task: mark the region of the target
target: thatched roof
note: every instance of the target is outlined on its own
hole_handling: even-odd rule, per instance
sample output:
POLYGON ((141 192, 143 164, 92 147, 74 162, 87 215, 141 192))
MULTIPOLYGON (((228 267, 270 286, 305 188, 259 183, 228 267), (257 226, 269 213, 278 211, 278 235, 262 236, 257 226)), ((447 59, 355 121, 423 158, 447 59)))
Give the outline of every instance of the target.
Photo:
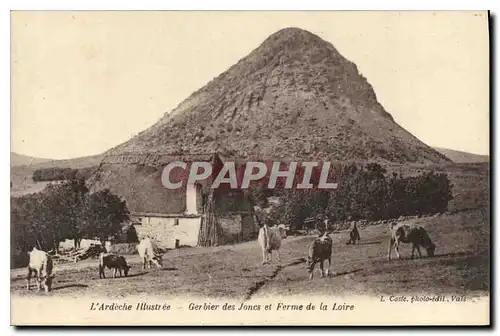
MULTIPOLYGON (((107 188, 124 199, 130 211, 134 213, 153 213, 182 214, 186 209, 186 190, 185 185, 178 189, 167 189, 162 183, 161 178, 163 170, 167 163, 179 161, 188 163, 195 162, 213 162, 214 170, 223 163, 217 154, 199 154, 191 155, 187 154, 179 155, 155 153, 108 155, 103 160, 97 171, 89 181, 91 192, 107 188)), ((188 178, 188 171, 177 169, 172 171, 171 177, 172 183, 188 178)), ((202 188, 206 189, 209 179, 199 183, 202 188)))
POLYGON ((220 163, 222 162, 218 154, 214 153, 192 154, 158 153, 153 152, 149 153, 127 153, 115 155, 106 155, 102 161, 102 164, 136 165, 159 166, 163 166, 169 163, 178 161, 187 163, 198 162, 207 162, 220 163))

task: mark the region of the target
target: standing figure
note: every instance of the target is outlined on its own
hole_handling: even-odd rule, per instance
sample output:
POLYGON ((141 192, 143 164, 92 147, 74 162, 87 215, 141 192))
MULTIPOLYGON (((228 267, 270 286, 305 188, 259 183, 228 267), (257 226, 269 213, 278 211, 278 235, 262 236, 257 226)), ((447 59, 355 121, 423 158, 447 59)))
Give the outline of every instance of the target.
POLYGON ((349 241, 346 243, 347 245, 352 244, 356 244, 356 242, 357 240, 359 244, 360 238, 359 230, 358 230, 356 222, 353 222, 350 229, 349 230, 349 241))

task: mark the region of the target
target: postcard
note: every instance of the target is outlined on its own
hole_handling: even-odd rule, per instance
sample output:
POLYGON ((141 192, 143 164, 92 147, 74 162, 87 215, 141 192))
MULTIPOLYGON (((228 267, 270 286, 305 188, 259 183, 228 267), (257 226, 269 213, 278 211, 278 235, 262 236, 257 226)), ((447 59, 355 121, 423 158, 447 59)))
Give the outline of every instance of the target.
POLYGON ((489 13, 485 11, 248 11, 11 11, 11 325, 196 326, 355 326, 490 325, 490 189, 489 13))

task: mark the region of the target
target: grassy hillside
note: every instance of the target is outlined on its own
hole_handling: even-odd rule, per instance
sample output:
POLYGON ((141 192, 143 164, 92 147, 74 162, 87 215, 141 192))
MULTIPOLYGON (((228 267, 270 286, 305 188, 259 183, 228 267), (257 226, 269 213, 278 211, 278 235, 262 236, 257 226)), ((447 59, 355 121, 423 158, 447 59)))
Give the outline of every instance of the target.
POLYGON ((11 166, 32 165, 49 162, 51 161, 51 159, 37 158, 11 152, 10 161, 11 166))
POLYGON ((489 155, 482 155, 474 154, 466 152, 435 147, 433 148, 450 159, 454 162, 459 163, 474 163, 489 162, 489 155))
MULTIPOLYGON (((313 236, 291 237, 284 240, 281 252, 282 263, 277 263, 274 255, 270 266, 262 266, 261 250, 255 241, 229 246, 169 250, 164 257, 164 269, 145 272, 141 270, 139 256, 127 256, 131 269, 129 278, 99 279, 96 261, 89 260, 81 263, 58 266, 58 276, 55 280, 53 296, 58 297, 71 296, 88 297, 103 295, 115 298, 137 294, 148 295, 190 295, 207 297, 232 298, 241 300, 273 295, 284 297, 297 294, 340 295, 422 294, 485 295, 490 290, 489 257, 490 220, 488 211, 478 210, 412 220, 424 226, 437 247, 435 257, 427 258, 424 250, 422 259, 409 260, 412 247, 402 243, 400 250, 403 260, 387 261, 387 226, 376 225, 360 228, 361 240, 359 245, 346 245, 347 231, 334 234, 334 249, 331 269, 332 277, 319 279, 317 267, 314 281, 309 281, 304 259, 313 236)), ((37 293, 25 291, 24 269, 11 270, 12 291, 15 295, 32 296, 37 293)))

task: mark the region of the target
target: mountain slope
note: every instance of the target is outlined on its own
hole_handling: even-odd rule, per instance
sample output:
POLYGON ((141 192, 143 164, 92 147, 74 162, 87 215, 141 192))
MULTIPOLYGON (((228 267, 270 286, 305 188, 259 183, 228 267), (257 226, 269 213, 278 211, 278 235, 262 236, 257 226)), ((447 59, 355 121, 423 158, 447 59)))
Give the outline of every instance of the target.
POLYGON ((105 154, 129 154, 153 152, 172 153, 203 153, 217 150, 226 157, 301 158, 344 160, 370 160, 394 162, 437 163, 449 162, 448 158, 423 143, 396 123, 378 102, 373 88, 358 71, 356 65, 344 58, 332 45, 314 34, 298 28, 286 28, 272 35, 250 54, 189 97, 154 125, 125 143, 110 150, 105 154))
POLYGON ((447 157, 451 160, 457 163, 478 163, 489 162, 489 155, 482 155, 465 152, 461 151, 442 148, 434 147, 434 149, 447 157))

